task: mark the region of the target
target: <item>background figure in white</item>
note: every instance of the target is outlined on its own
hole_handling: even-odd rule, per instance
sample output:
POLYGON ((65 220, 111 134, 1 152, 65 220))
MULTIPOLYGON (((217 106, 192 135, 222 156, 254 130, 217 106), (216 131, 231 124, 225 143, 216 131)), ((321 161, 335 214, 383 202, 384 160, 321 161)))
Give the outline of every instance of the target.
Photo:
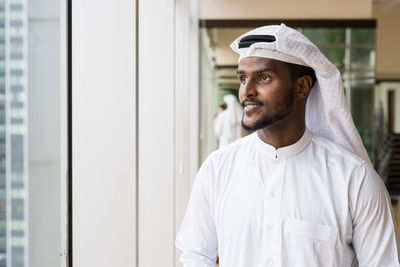
POLYGON ((231 94, 223 96, 223 100, 226 104, 227 108, 221 111, 216 117, 214 127, 214 131, 219 141, 219 145, 218 148, 225 146, 234 141, 242 137, 242 129, 241 125, 242 115, 243 109, 236 97, 231 94))

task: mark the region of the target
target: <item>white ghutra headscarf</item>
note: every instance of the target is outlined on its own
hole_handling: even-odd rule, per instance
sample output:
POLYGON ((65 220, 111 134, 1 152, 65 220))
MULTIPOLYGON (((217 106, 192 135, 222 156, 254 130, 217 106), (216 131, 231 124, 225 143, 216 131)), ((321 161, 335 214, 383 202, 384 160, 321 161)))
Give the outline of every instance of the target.
POLYGON ((306 106, 306 124, 307 128, 317 135, 324 137, 348 149, 369 163, 371 163, 366 150, 362 143, 360 136, 355 126, 348 106, 346 102, 340 72, 320 51, 311 41, 298 31, 281 24, 281 25, 266 26, 255 29, 246 33, 238 38, 231 44, 231 48, 240 55, 239 61, 244 58, 253 56, 269 58, 281 61, 310 67, 314 69, 317 79, 309 95, 306 106), (245 36, 270 35, 274 37, 275 41, 257 42, 239 49, 240 40, 245 36))

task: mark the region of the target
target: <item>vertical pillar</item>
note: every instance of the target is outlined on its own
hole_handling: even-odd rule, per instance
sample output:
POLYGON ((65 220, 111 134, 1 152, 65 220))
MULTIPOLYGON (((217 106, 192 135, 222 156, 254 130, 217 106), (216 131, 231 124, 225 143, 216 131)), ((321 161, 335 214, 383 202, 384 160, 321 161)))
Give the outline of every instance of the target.
POLYGON ((136 1, 122 0, 117 3, 104 0, 81 0, 72 2, 72 106, 73 206, 73 267, 95 266, 100 267, 120 266, 134 267, 136 263, 136 160, 137 153, 136 144, 136 1))

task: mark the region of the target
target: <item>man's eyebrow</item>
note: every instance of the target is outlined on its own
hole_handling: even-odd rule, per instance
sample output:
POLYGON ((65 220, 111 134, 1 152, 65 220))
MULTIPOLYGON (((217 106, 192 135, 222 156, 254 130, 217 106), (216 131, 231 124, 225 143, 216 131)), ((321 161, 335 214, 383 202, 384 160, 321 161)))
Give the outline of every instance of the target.
MULTIPOLYGON (((265 72, 275 72, 275 73, 277 72, 273 69, 268 67, 260 70, 258 70, 253 72, 253 73, 258 74, 265 72)), ((243 74, 246 73, 242 70, 238 69, 237 72, 237 74, 243 74)))
POLYGON ((271 68, 268 68, 267 66, 267 68, 260 70, 254 72, 254 73, 259 74, 265 72, 272 72, 276 73, 276 70, 271 68))

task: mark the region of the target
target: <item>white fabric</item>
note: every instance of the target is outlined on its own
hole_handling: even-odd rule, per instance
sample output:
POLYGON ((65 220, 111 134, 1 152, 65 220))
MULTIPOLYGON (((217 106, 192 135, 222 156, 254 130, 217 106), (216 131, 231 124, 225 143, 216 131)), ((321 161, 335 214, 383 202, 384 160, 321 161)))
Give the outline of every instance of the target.
POLYGON ((183 251, 181 258, 184 267, 214 267, 218 247, 220 259, 220 267, 263 267, 270 266, 293 267, 351 267, 357 254, 360 267, 399 267, 399 263, 397 238, 390 208, 390 200, 382 181, 368 163, 342 147, 322 137, 315 136, 307 130, 303 136, 297 143, 277 150, 264 142, 254 133, 212 153, 206 160, 200 169, 195 181, 188 208, 176 240, 176 246, 183 251))
POLYGON ((224 111, 220 112, 217 116, 214 127, 214 131, 219 141, 219 148, 223 147, 240 138, 241 138, 241 131, 242 107, 235 96, 231 94, 223 96, 223 101, 226 103, 227 107, 224 111))
POLYGON ((362 143, 361 139, 352 119, 350 111, 346 102, 341 78, 339 70, 324 56, 316 46, 303 35, 293 29, 282 24, 279 26, 267 26, 255 29, 246 33, 238 38, 231 44, 231 48, 236 52, 240 54, 239 61, 243 58, 253 56, 270 58, 291 63, 308 66, 314 69, 317 78, 317 82, 312 89, 307 101, 306 110, 306 125, 311 131, 332 141, 346 148, 370 163, 368 155, 362 143), (276 42, 266 43, 256 43, 247 48, 238 48, 239 40, 248 35, 272 35, 276 37, 276 42))

